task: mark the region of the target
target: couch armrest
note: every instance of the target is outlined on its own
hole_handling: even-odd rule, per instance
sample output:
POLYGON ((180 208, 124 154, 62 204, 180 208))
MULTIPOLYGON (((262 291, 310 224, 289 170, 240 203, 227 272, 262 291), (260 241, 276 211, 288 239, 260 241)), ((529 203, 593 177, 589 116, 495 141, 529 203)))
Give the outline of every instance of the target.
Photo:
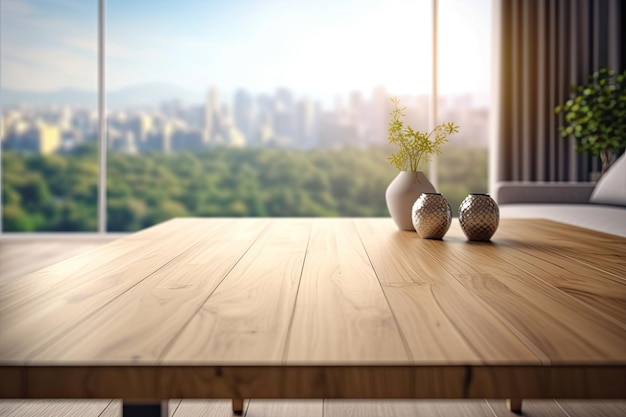
POLYGON ((595 186, 594 182, 498 182, 495 187, 494 193, 494 198, 498 204, 542 203, 563 203, 578 204, 589 203, 590 197, 595 186))

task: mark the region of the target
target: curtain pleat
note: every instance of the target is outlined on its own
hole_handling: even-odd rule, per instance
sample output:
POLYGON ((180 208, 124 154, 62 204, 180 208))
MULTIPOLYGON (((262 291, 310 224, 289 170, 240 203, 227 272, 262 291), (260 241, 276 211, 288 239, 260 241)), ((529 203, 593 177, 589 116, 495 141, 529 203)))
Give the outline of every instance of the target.
POLYGON ((572 86, 585 82, 589 74, 605 66, 623 72, 624 63, 621 25, 622 6, 619 0, 499 0, 500 50, 500 90, 497 95, 499 102, 495 110, 498 136, 493 154, 496 159, 495 181, 588 181, 590 172, 600 170, 599 158, 576 153, 574 149, 575 144, 573 138, 562 138, 558 129, 563 119, 562 115, 554 115, 554 108, 569 98, 572 86))

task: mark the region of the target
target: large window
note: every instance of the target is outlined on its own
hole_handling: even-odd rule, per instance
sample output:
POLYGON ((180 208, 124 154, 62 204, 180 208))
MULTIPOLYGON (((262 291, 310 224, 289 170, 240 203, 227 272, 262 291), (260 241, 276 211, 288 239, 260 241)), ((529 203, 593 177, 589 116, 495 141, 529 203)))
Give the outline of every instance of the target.
POLYGON ((430 2, 407 1, 322 0, 295 2, 279 0, 222 2, 217 4, 190 0, 130 8, 127 1, 108 0, 107 74, 109 113, 108 225, 110 230, 133 230, 173 216, 195 215, 208 216, 385 216, 384 190, 394 173, 385 158, 387 119, 391 96, 400 96, 411 111, 413 122, 426 129, 430 75, 430 2))
MULTIPOLYGON (((107 0, 106 5, 106 130, 107 134, 106 221, 107 231, 131 231, 177 216, 388 216, 383 192, 397 172, 388 162, 387 127, 392 97, 398 97, 407 109, 407 121, 420 130, 428 129, 431 97, 432 1, 325 0, 293 2, 283 0, 215 2, 192 0, 164 2, 107 0)), ((44 1, 6 0, 2 1, 2 138, 3 230, 95 230, 98 223, 96 206, 98 165, 96 96, 97 90, 97 3, 44 1), (44 150, 14 145, 20 125, 49 111, 62 94, 82 100, 68 102, 54 114, 70 114, 72 133, 61 133, 61 146, 44 150), (41 34, 30 41, 22 36, 23 25, 16 23, 15 16, 30 23, 29 32, 41 34), (26 62, 30 67, 29 78, 42 79, 31 83, 18 76, 26 62), (56 29, 38 16, 59 19, 56 29), (32 176, 39 176, 30 188, 23 185, 32 176), (32 47, 28 60, 22 56, 32 47)), ((486 83, 489 67, 487 29, 490 23, 489 0, 464 1, 440 0, 440 90, 439 121, 455 120, 462 132, 446 149, 438 164, 439 188, 455 207, 468 192, 486 191, 486 83), (459 37, 459 27, 467 33, 459 37)), ((51 127, 64 130, 61 115, 50 120, 51 127)))
POLYGON ((1 137, 2 149, 2 231, 97 231, 97 102, 96 98, 97 78, 97 1, 68 2, 59 0, 37 1, 3 0, 0 4, 0 104, 2 111, 1 137))
POLYGON ((438 39, 438 122, 454 121, 461 126, 459 135, 453 136, 443 150, 438 159, 437 168, 438 190, 447 198, 453 210, 453 215, 457 217, 459 204, 470 193, 488 193, 488 127, 491 72, 491 0, 439 0, 438 39))

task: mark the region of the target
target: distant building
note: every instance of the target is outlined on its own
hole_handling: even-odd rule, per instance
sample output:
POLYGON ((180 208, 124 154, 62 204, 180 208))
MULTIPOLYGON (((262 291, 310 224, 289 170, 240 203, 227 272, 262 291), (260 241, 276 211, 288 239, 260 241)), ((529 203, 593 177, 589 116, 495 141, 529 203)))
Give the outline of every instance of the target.
POLYGON ((147 141, 147 147, 149 150, 158 151, 165 153, 170 153, 172 150, 172 139, 174 131, 174 124, 170 122, 164 122, 160 127, 149 134, 147 141))
POLYGON ((314 102, 309 99, 303 99, 298 103, 297 114, 297 123, 298 129, 296 146, 305 149, 310 149, 317 146, 317 131, 316 127, 317 123, 317 109, 314 102))
POLYGON ((206 145, 204 141, 204 131, 198 130, 178 130, 174 132, 172 139, 172 151, 191 151, 204 149, 206 145))
POLYGON ((148 149, 147 141, 148 137, 152 130, 153 126, 153 120, 151 116, 147 114, 143 113, 139 113, 128 120, 127 125, 128 129, 132 132, 138 145, 141 150, 148 149))
POLYGON ((298 134, 299 128, 298 124, 299 120, 297 116, 295 102, 291 90, 284 88, 280 88, 276 91, 273 109, 274 130, 277 142, 286 147, 296 147, 299 145, 298 134))
POLYGON ((251 95, 247 91, 240 89, 235 93, 234 106, 234 110, 235 124, 245 137, 246 142, 252 142, 254 133, 254 125, 256 113, 256 109, 251 95))
POLYGON ((219 92, 216 87, 211 87, 207 93, 204 112, 204 122, 203 143, 207 144, 216 142, 216 137, 219 132, 220 103, 219 92))
POLYGON ((61 131, 60 127, 41 123, 33 130, 35 134, 37 146, 37 152, 41 154, 50 154, 56 152, 60 147, 62 143, 61 131))
POLYGON ((387 141, 387 126, 389 118, 389 114, 392 104, 390 101, 390 95, 384 87, 381 86, 374 89, 368 116, 369 126, 369 131, 367 140, 369 144, 378 145, 387 141))
POLYGON ((358 142, 359 139, 357 126, 353 125, 346 117, 342 117, 335 112, 324 112, 319 116, 319 121, 317 146, 327 148, 339 147, 347 145, 352 145, 358 142))
POLYGON ((175 99, 161 103, 160 108, 161 113, 165 116, 169 118, 181 118, 184 112, 183 107, 180 100, 175 99))
POLYGON ((29 152, 41 154, 50 154, 58 151, 62 145, 62 137, 60 128, 58 126, 50 125, 44 122, 39 122, 23 130, 18 127, 8 134, 5 144, 6 148, 12 150, 20 152, 29 152))

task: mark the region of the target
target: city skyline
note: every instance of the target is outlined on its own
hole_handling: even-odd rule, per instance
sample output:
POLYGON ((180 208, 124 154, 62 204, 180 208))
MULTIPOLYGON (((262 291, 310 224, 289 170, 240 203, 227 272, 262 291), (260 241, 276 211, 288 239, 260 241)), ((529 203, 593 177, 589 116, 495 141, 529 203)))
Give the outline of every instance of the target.
MULTIPOLYGON (((224 99, 219 89, 214 87, 207 90, 202 104, 185 104, 178 100, 168 100, 156 103, 152 108, 129 108, 108 110, 107 131, 109 150, 130 153, 140 153, 152 151, 171 152, 206 149, 215 146, 244 147, 277 147, 303 149, 324 148, 349 145, 364 147, 386 144, 386 132, 391 105, 390 94, 383 88, 375 89, 369 97, 355 91, 331 109, 326 109, 318 102, 305 97, 299 97, 287 88, 277 89, 273 95, 255 94, 244 89, 239 89, 231 104, 224 99)), ((97 139, 97 111, 83 106, 44 106, 9 107, 3 110, 3 149, 39 153, 72 152, 79 145, 97 139)), ((440 114, 443 120, 453 120, 464 127, 460 146, 486 146, 488 108, 475 104, 471 95, 463 95, 440 100, 440 114)), ((401 97, 403 106, 407 106, 406 122, 420 130, 428 130, 429 99, 427 95, 401 97)))
MULTIPOLYGON (((279 86, 286 86, 307 95, 315 95, 327 101, 338 93, 356 90, 366 91, 383 84, 395 94, 416 94, 430 91, 430 1, 394 1, 382 3, 373 1, 313 2, 288 2, 275 0, 256 4, 240 0, 235 2, 204 2, 192 1, 151 5, 141 1, 131 3, 109 0, 107 4, 107 66, 106 71, 107 89, 116 90, 138 83, 164 82, 191 89, 199 85, 219 85, 223 90, 233 92, 241 86, 255 91, 269 93, 279 86)), ((97 68, 97 4, 73 1, 4 0, 2 4, 2 88, 36 91, 50 91, 64 88, 95 89, 97 68)), ((441 94, 488 91, 490 1, 476 0, 468 3, 455 0, 440 0, 440 89, 441 94), (464 36, 452 35, 461 31, 464 36)))

